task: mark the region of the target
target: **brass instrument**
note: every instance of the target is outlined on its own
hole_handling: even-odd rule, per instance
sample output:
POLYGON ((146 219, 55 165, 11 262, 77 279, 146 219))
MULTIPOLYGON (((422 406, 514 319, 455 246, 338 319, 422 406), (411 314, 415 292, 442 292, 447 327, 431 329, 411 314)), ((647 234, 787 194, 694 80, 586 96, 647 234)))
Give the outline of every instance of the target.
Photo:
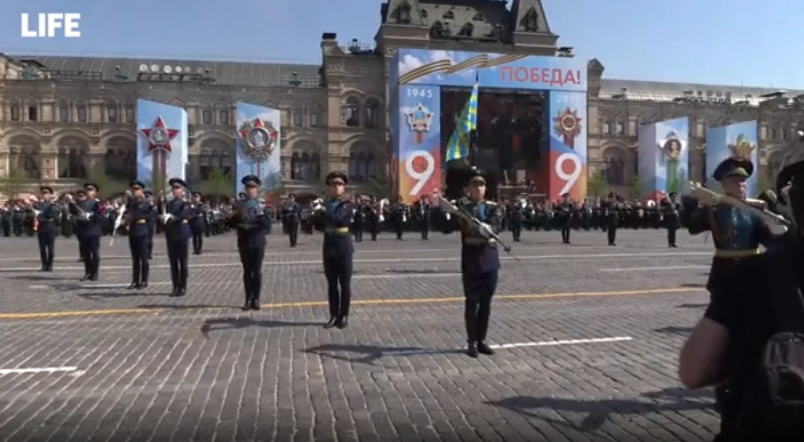
POLYGON ((383 223, 385 219, 384 214, 386 205, 390 204, 390 202, 387 198, 383 198, 380 202, 378 219, 379 223, 383 223))
POLYGON ((777 236, 785 234, 792 225, 791 222, 782 216, 771 212, 764 208, 765 202, 761 200, 748 199, 743 200, 727 195, 722 195, 704 187, 700 183, 690 182, 690 194, 706 206, 711 206, 721 203, 726 204, 752 214, 759 218, 766 224, 772 235, 777 236))
POLYGON ((113 228, 113 230, 110 241, 110 246, 113 246, 117 235, 117 232, 122 225, 124 215, 127 209, 127 206, 133 197, 130 191, 126 191, 123 199, 119 202, 120 206, 117 210, 117 214, 113 228))
POLYGON ((70 207, 75 210, 75 211, 82 220, 88 220, 87 214, 83 208, 76 202, 71 194, 68 193, 64 196, 67 200, 70 207))

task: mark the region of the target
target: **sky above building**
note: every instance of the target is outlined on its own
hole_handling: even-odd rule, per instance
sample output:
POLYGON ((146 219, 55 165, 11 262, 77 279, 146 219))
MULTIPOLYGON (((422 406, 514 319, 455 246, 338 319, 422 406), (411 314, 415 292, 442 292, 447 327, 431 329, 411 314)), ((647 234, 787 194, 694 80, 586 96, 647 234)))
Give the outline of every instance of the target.
MULTIPOLYGON (((12 54, 110 56, 310 63, 320 63, 320 40, 322 32, 335 32, 343 45, 353 38, 372 44, 380 22, 380 0, 0 0, 0 51, 12 54), (81 38, 21 38, 21 13, 81 13, 81 38)), ((664 1, 624 0, 543 0, 551 30, 560 35, 559 45, 575 47, 576 56, 585 59, 597 58, 606 66, 605 77, 629 79, 804 89, 804 59, 798 51, 804 41, 804 3, 799 0, 684 0, 664 1)))

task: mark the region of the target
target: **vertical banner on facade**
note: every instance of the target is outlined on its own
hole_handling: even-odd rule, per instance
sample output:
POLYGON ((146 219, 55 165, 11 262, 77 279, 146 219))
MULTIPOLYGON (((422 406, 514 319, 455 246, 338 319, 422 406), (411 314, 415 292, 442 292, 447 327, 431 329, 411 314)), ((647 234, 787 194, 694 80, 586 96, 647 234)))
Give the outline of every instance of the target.
POLYGON ((689 121, 687 117, 642 126, 639 131, 638 148, 639 167, 638 167, 640 198, 658 201, 670 193, 682 193, 688 181, 688 169, 689 121))
POLYGON ((137 179, 156 191, 167 190, 167 180, 174 178, 180 178, 186 181, 186 172, 188 161, 188 132, 187 128, 188 120, 186 111, 181 108, 144 100, 137 100, 137 130, 138 134, 137 151, 137 179))
POLYGON ((586 127, 588 123, 586 93, 551 91, 549 95, 549 118, 548 123, 550 132, 548 161, 543 163, 543 176, 549 177, 548 196, 551 200, 559 199, 564 193, 569 193, 572 199, 577 200, 583 199, 586 195, 587 185, 587 146, 586 127))
POLYGON ((238 102, 236 106, 237 143, 236 174, 236 187, 242 192, 242 178, 249 175, 254 175, 260 178, 267 199, 275 201, 282 182, 280 152, 281 137, 279 132, 281 125, 281 115, 279 110, 246 103, 238 102))
POLYGON ((758 192, 758 150, 757 121, 753 120, 725 126, 707 129, 706 136, 706 159, 707 187, 719 192, 723 191, 718 182, 713 179, 712 175, 719 164, 729 158, 737 158, 748 159, 754 164, 754 172, 748 180, 748 197, 755 197, 758 192))
POLYGON ((398 153, 397 163, 398 189, 406 204, 410 204, 416 201, 423 195, 431 195, 433 191, 440 188, 441 176, 440 92, 440 86, 399 86, 399 132, 397 136, 398 147, 394 151, 398 153))

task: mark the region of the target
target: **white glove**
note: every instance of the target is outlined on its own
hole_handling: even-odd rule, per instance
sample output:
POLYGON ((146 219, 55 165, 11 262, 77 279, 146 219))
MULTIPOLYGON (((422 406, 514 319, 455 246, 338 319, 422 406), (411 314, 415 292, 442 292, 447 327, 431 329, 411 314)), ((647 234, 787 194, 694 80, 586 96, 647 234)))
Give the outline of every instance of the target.
POLYGON ((450 220, 451 218, 451 214, 447 212, 448 213, 445 213, 446 220, 450 220))
POLYGON ((167 214, 162 215, 162 220, 164 224, 167 224, 172 218, 172 214, 166 213, 167 214))
POLYGON ((93 214, 90 213, 84 213, 83 217, 84 217, 85 220, 89 221, 91 219, 91 215, 93 214))
POLYGON ((481 222, 478 227, 477 229, 479 233, 483 236, 487 238, 491 237, 493 235, 493 231, 490 225, 486 223, 481 222))

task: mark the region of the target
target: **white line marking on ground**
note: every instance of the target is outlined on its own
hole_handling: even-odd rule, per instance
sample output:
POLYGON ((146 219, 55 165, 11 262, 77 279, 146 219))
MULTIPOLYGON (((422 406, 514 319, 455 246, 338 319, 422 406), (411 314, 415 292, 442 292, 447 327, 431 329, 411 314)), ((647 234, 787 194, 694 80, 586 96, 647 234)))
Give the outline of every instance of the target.
MULTIPOLYGON (((616 253, 594 254, 530 255, 516 256, 517 260, 572 260, 606 258, 666 257, 695 256, 712 256, 712 252, 681 252, 677 253, 616 253)), ((460 261, 460 257, 452 257, 414 258, 359 259, 354 259, 353 263, 366 263, 433 262, 460 261)), ((323 265, 321 260, 306 260, 302 261, 275 261, 265 262, 264 266, 311 265, 316 266, 323 265)), ((241 262, 225 262, 223 263, 204 263, 190 264, 189 268, 204 268, 241 267, 241 262)), ((40 267, 3 268, 1 273, 35 271, 40 270, 40 267)), ((100 270, 119 270, 130 269, 130 266, 102 266, 100 270)), ((83 266, 74 266, 70 267, 58 267, 57 271, 74 270, 84 270, 83 266)), ((170 268, 170 265, 151 265, 151 269, 160 268, 170 268)), ((500 260, 515 260, 513 256, 501 256, 500 260)), ((454 249, 457 253, 460 248, 454 249)))
MULTIPOLYGON (((76 283, 74 288, 79 289, 100 289, 121 288, 125 288, 131 285, 126 283, 116 284, 84 284, 76 283)), ((37 289, 41 290, 54 288, 63 286, 68 285, 72 288, 74 287, 70 284, 60 283, 62 284, 44 285, 32 285, 28 287, 31 289, 37 289)), ((173 283, 167 282, 155 282, 153 283, 149 283, 149 286, 154 285, 167 285, 173 283)))
POLYGON ((579 339, 573 340, 559 340, 536 342, 515 343, 490 345, 489 347, 496 349, 502 349, 526 347, 554 346, 563 345, 573 345, 597 343, 601 343, 620 342, 634 340, 630 337, 609 337, 607 338, 579 339))
MULTIPOLYGON (((10 374, 21 374, 40 373, 44 373, 71 372, 76 372, 79 369, 76 367, 71 367, 57 367, 35 368, 27 368, 5 369, 0 369, 0 376, 10 374)), ((71 373, 72 377, 77 375, 75 373, 71 373)), ((82 374, 84 373, 80 372, 82 374)))
POLYGON ((710 269, 712 266, 702 265, 688 265, 684 266, 668 266, 646 267, 619 268, 611 268, 599 269, 600 271, 607 272, 617 272, 638 271, 661 270, 680 270, 703 269, 710 269))

